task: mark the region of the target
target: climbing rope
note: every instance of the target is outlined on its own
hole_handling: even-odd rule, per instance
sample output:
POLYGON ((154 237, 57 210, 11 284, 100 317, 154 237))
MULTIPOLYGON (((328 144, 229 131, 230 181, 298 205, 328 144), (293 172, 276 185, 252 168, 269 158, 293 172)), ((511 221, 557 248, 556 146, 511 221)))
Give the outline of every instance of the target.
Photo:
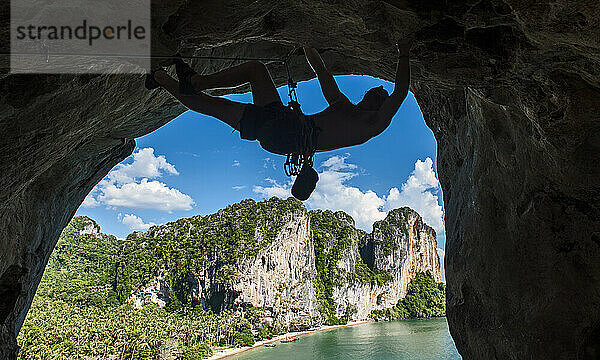
MULTIPOLYGON (((75 57, 98 58, 134 59, 163 59, 165 60, 177 58, 190 59, 215 60, 246 61, 259 61, 264 62, 279 63, 283 64, 285 60, 281 58, 239 57, 204 56, 199 55, 189 56, 159 55, 148 55, 126 54, 94 53, 80 54, 82 53, 53 53, 46 51, 44 52, 32 53, 0 53, 0 57, 5 56, 30 56, 45 57, 46 62, 49 62, 51 57, 75 57)), ((30 69, 23 69, 12 66, 6 66, 0 65, 0 68, 7 68, 19 71, 26 71, 30 69)))
POLYGON ((57 53, 45 52, 35 53, 0 53, 0 56, 44 56, 48 62, 50 57, 90 57, 136 59, 172 59, 176 58, 191 59, 216 60, 228 60, 251 61, 271 62, 284 63, 287 59, 279 58, 267 58, 237 57, 204 56, 200 55, 181 56, 169 55, 149 55, 127 54, 94 53, 57 53))

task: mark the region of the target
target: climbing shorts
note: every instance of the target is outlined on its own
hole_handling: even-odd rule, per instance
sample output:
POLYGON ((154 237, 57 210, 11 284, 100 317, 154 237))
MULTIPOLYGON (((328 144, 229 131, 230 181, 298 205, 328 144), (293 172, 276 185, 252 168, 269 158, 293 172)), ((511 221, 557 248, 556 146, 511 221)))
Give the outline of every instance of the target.
POLYGON ((305 142, 304 136, 307 136, 307 129, 295 111, 286 107, 281 102, 277 101, 263 106, 259 106, 252 104, 247 104, 240 121, 240 135, 242 139, 253 140, 258 140, 263 148, 268 151, 277 154, 283 155, 300 152, 305 142))

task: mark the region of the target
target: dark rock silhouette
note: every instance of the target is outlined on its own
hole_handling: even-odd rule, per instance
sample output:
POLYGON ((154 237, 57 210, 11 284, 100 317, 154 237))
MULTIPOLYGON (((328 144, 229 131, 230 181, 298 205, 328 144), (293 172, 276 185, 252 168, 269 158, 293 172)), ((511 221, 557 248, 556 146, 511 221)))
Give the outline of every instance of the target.
MULTIPOLYGON (((438 173, 444 192, 447 237, 446 260, 448 322, 458 350, 467 359, 592 358, 600 352, 598 337, 600 325, 600 120, 600 3, 592 0, 372 1, 267 1, 214 0, 192 1, 153 1, 153 48, 154 54, 189 53, 225 56, 283 56, 293 47, 305 43, 317 47, 334 74, 366 74, 392 80, 396 58, 394 42, 408 36, 414 37, 412 89, 438 142, 438 173)), ((163 91, 145 91, 142 75, 0 75, 0 239, 0 358, 15 358, 16 338, 50 254, 61 231, 92 187, 115 165, 131 153, 137 138, 158 128, 185 110, 163 91)), ((291 67, 297 79, 309 79, 309 68, 300 52, 291 58, 291 67)), ((223 61, 193 61, 196 70, 211 72, 231 65, 223 61)), ((4 2, 1 14, 3 51, 8 51, 8 2, 4 2)), ((277 84, 284 84, 285 72, 281 65, 269 64, 277 84)), ((0 63, 6 69, 8 58, 2 57, 0 63)))

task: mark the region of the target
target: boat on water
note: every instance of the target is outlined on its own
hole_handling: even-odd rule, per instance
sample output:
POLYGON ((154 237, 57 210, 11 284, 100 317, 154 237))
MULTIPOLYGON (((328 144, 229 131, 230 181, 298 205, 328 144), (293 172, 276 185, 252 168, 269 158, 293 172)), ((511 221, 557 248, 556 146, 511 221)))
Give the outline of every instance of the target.
POLYGON ((286 343, 293 342, 299 340, 299 338, 297 337, 291 337, 293 338, 288 338, 281 340, 282 343, 286 343))

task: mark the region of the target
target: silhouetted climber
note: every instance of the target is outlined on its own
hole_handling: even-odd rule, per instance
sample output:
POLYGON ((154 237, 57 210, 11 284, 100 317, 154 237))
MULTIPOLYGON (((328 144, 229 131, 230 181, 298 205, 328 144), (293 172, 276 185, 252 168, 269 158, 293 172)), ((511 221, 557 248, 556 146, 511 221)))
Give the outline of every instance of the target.
MULTIPOLYGON (((396 45, 399 53, 394 91, 389 95, 381 86, 368 90, 360 102, 355 105, 339 90, 334 78, 315 49, 308 47, 304 47, 305 56, 318 78, 322 92, 329 106, 321 112, 310 115, 304 115, 283 105, 272 79, 265 65, 258 61, 251 61, 208 75, 199 75, 178 57, 174 62, 179 82, 169 76, 164 69, 153 70, 146 78, 146 88, 152 89, 162 86, 187 107, 191 110, 217 118, 239 131, 242 139, 258 140, 263 148, 270 152, 283 155, 306 152, 307 146, 310 153, 333 150, 345 147, 361 144, 383 132, 388 126, 408 93, 410 82, 409 53, 411 42, 407 41, 396 45), (204 90, 219 88, 235 87, 250 82, 253 98, 253 104, 246 104, 204 94, 204 90)), ((307 200, 315 187, 319 177, 311 164, 302 166, 292 189, 292 194, 300 200, 307 200)))

